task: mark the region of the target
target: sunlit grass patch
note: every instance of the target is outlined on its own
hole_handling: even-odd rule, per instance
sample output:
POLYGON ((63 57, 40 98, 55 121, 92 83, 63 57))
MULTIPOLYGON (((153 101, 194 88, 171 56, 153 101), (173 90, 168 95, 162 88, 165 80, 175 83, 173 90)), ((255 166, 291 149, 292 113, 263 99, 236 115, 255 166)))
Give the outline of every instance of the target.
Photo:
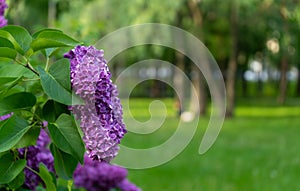
MULTIPOLYGON (((236 118, 226 120, 216 142, 209 151, 202 155, 198 155, 198 149, 210 116, 200 117, 198 128, 196 133, 191 141, 182 153, 167 163, 153 168, 140 170, 130 170, 129 178, 146 191, 167 190, 173 191, 190 190, 229 191, 252 190, 256 191, 267 190, 271 191, 292 190, 300 190, 300 186, 298 183, 300 176, 300 144, 299 140, 300 136, 300 132, 299 105, 295 104, 300 101, 293 101, 285 106, 267 105, 265 101, 255 100, 250 100, 250 102, 243 102, 238 105, 236 111, 236 118)), ((174 133, 178 125, 179 119, 177 118, 172 99, 162 99, 166 104, 168 114, 161 128, 150 134, 144 134, 128 133, 122 141, 122 144, 135 148, 147 148, 161 144, 165 141, 174 133)), ((150 99, 132 99, 129 106, 133 116, 136 120, 146 121, 151 118, 148 110, 148 106, 151 101, 150 99)), ((131 116, 125 113, 125 118, 131 116)), ((154 117, 160 117, 157 115, 153 112, 154 117)))

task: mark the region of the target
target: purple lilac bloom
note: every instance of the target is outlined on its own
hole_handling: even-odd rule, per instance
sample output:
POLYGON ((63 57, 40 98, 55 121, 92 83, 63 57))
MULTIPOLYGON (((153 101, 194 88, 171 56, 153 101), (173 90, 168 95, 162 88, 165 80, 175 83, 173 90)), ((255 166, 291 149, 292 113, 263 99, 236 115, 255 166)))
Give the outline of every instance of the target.
POLYGON ((6 8, 8 7, 5 0, 0 0, 0 28, 5 26, 7 25, 7 21, 4 17, 4 13, 6 8))
POLYGON ((10 118, 13 114, 13 112, 2 116, 0 116, 0 121, 6 120, 6 119, 10 118))
MULTIPOLYGON (((25 158, 26 155, 27 162, 27 166, 36 171, 39 171, 39 164, 41 163, 45 164, 49 171, 54 173, 55 172, 54 167, 54 159, 48 147, 46 146, 50 143, 50 139, 48 135, 44 129, 41 129, 40 134, 38 138, 35 146, 30 146, 26 148, 23 148, 19 149, 19 154, 20 158, 25 158)), ((24 169, 25 177, 25 184, 29 189, 33 190, 37 189, 36 188, 39 184, 43 184, 43 182, 40 177, 33 172, 27 168, 24 169)))
POLYGON ((111 165, 106 162, 101 162, 97 160, 93 160, 89 157, 85 155, 84 161, 84 165, 78 165, 74 172, 73 177, 74 183, 76 187, 80 188, 80 187, 84 188, 89 191, 108 191, 113 188, 116 188, 117 185, 126 178, 127 174, 127 170, 123 168, 116 166, 111 165))
POLYGON ((5 9, 8 8, 8 7, 5 0, 0 0, 0 15, 4 15, 5 9))
POLYGON ((129 179, 125 179, 119 183, 118 184, 117 186, 120 190, 125 191, 141 191, 141 189, 139 188, 134 184, 129 181, 127 180, 129 179))
POLYGON ((98 50, 92 46, 87 47, 85 46, 77 46, 64 56, 70 60, 70 73, 72 89, 74 90, 75 94, 81 97, 84 101, 86 105, 76 105, 71 107, 73 114, 81 121, 80 125, 84 133, 83 139, 85 143, 89 157, 96 160, 109 162, 113 158, 115 157, 119 149, 118 145, 126 132, 125 125, 123 122, 122 113, 122 108, 118 95, 117 87, 112 82, 110 73, 105 59, 103 50, 98 50))

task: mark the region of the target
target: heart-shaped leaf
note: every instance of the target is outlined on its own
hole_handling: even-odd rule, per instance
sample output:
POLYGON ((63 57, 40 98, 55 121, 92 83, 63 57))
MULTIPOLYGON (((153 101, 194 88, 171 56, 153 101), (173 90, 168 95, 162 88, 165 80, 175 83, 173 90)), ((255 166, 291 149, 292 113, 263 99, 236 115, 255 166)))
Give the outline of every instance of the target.
POLYGON ((25 168, 26 162, 24 159, 15 161, 12 155, 8 152, 8 153, 2 156, 1 155, 0 162, 0 184, 6 184, 10 182, 16 178, 23 170, 25 168))
POLYGON ((0 100, 0 115, 3 114, 11 112, 16 110, 23 109, 27 109, 33 107, 36 103, 36 98, 33 94, 26 92, 19 92, 21 93, 16 93, 8 96, 0 100))
POLYGON ((17 55, 17 51, 13 49, 6 47, 0 47, 0 57, 12 59, 14 60, 15 59, 17 55))
POLYGON ((7 185, 11 188, 9 189, 16 190, 21 187, 24 183, 25 179, 25 176, 24 171, 20 171, 22 172, 18 174, 17 177, 12 180, 12 181, 7 185))
POLYGON ((45 72, 44 68, 38 67, 38 69, 41 81, 42 86, 46 94, 51 98, 56 101, 67 105, 71 105, 82 104, 82 102, 80 98, 73 94, 64 87, 65 85, 64 83, 64 85, 59 82, 62 79, 56 79, 52 74, 45 72))
POLYGON ((60 31, 52 30, 44 30, 46 31, 42 31, 35 35, 37 37, 32 41, 31 46, 31 48, 35 51, 36 51, 48 48, 53 48, 62 47, 75 46, 81 43, 72 38, 65 34, 60 31))
POLYGON ((38 127, 35 127, 31 128, 24 134, 20 140, 14 147, 17 148, 21 148, 34 145, 36 144, 36 140, 37 140, 40 133, 40 128, 38 127))
POLYGON ((53 32, 57 32, 64 33, 62 31, 57 29, 45 28, 46 29, 42 29, 34 33, 32 36, 34 39, 38 37, 42 32, 45 32, 47 31, 50 32, 48 31, 53 32))
POLYGON ((15 50, 19 52, 19 53, 23 55, 24 53, 23 49, 22 48, 13 36, 8 32, 4 30, 0 29, 0 38, 3 38, 9 41, 13 46, 15 50))
POLYGON ((30 127, 26 120, 15 115, 13 115, 8 119, 0 123, 0 152, 3 152, 8 150, 12 148, 20 141, 23 136, 30 128, 30 127))
POLYGON ((18 44, 21 48, 23 53, 27 51, 30 47, 30 46, 32 39, 32 38, 28 31, 24 28, 20 26, 9 25, 2 28, 2 30, 9 32, 14 38, 16 40, 18 44))
POLYGON ((0 37, 0 46, 2 47, 6 47, 14 49, 14 47, 12 43, 8 40, 4 38, 0 37))
POLYGON ((76 123, 73 117, 69 115, 65 114, 61 114, 54 124, 49 124, 48 129, 49 129, 50 135, 55 145, 61 150, 71 155, 75 158, 82 163, 83 163, 83 156, 85 151, 85 147, 77 128, 76 123))
POLYGON ((71 179, 74 171, 77 166, 78 162, 73 156, 69 154, 64 152, 59 149, 53 144, 51 144, 50 147, 50 149, 54 157, 54 165, 56 173, 59 177, 67 180, 71 179))
POLYGON ((48 170, 46 166, 42 163, 40 163, 39 168, 39 175, 41 179, 42 179, 46 186, 46 191, 56 191, 56 187, 54 183, 53 177, 48 170))
POLYGON ((0 89, 4 88, 6 85, 11 83, 18 78, 16 77, 0 77, 0 89))
POLYGON ((0 66, 0 76, 3 77, 17 77, 23 76, 27 78, 34 78, 37 76, 28 69, 20 65, 8 63, 1 63, 0 66))
POLYGON ((64 58, 62 59, 61 59, 52 64, 50 68, 49 69, 49 74, 51 74, 65 89, 69 90, 71 89, 70 80, 70 63, 68 59, 64 58))
POLYGON ((63 113, 67 113, 66 114, 70 113, 66 105, 59 103, 53 100, 48 100, 43 107, 42 110, 43 117, 49 122, 55 122, 58 117, 63 113))

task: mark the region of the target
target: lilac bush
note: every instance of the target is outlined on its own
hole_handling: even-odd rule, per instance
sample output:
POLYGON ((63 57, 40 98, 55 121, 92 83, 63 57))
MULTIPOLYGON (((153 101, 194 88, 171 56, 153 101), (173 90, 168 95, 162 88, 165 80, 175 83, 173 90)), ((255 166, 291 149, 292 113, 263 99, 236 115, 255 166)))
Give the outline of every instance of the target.
MULTIPOLYGON (((127 170, 109 163, 117 154, 119 149, 118 145, 126 132, 122 116, 122 107, 118 95, 117 87, 112 82, 110 73, 105 59, 103 50, 98 50, 92 46, 77 46, 78 42, 60 31, 44 29, 32 36, 25 28, 18 26, 8 26, 0 31, 3 36, 9 36, 6 40, 10 41, 13 47, 0 46, 2 57, 15 61, 16 55, 21 61, 26 60, 26 64, 22 65, 35 75, 32 79, 27 79, 18 84, 14 76, 8 76, 5 86, 8 90, 15 86, 19 86, 16 93, 5 95, 5 90, 0 101, 2 116, 0 116, 1 125, 0 129, 3 140, 0 141, 0 150, 1 170, 7 172, 0 175, 0 190, 21 190, 25 189, 35 190, 40 189, 40 185, 50 190, 61 186, 56 179, 72 178, 76 187, 85 189, 89 191, 97 190, 108 191, 112 189, 119 189, 123 191, 140 191, 140 189, 127 180, 127 170), (50 64, 41 63, 34 67, 29 63, 31 55, 41 51, 46 52, 62 46, 76 46, 75 48, 64 56, 70 60, 70 68, 65 64, 50 64), (69 98, 72 92, 68 88, 63 91, 60 82, 70 81, 72 89, 76 95, 82 98, 85 104, 70 106, 69 98), (34 85, 41 86, 44 92, 43 96, 28 88, 22 88, 26 85, 27 81, 35 81, 34 85), (80 126, 84 134, 82 138, 73 117, 63 110, 69 106, 72 113, 80 122, 80 126), (33 128, 41 128, 38 138, 31 136, 29 132, 33 128), (70 78, 64 71, 55 75, 49 71, 55 66, 53 71, 70 69, 70 78), (27 145, 32 145, 32 138, 37 141, 35 145, 19 148, 18 142, 27 145), (77 149, 76 143, 80 142, 83 148, 82 139, 86 148, 86 155, 84 149, 77 149), (49 172, 44 170, 40 173, 39 168, 43 163, 49 172), (59 121, 61 115, 66 118, 66 123, 59 121), (27 100, 22 105, 20 100, 27 100), (83 165, 77 163, 81 162, 84 156, 83 165), (19 132, 18 136, 11 132, 19 132), (70 134, 72 140, 66 138, 70 134), (49 150, 49 143, 53 144, 49 150), (24 171, 25 177, 21 176, 24 171), (9 83, 17 83, 12 85, 9 83), (12 115, 16 115, 9 119, 12 115), (71 126, 64 125, 71 124, 71 126)), ((0 28, 7 25, 7 21, 4 17, 5 10, 8 6, 4 0, 0 0, 0 28)), ((52 54, 48 54, 46 59, 50 60, 52 54)), ((16 63, 6 63, 5 67, 16 63)))

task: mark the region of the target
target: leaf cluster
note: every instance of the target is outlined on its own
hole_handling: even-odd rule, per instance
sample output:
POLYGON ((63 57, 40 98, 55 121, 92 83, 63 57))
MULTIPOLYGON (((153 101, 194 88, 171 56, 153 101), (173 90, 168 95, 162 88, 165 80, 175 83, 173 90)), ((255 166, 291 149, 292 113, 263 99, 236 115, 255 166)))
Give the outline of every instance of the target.
POLYGON ((72 180, 72 175, 78 163, 83 163, 83 158, 85 149, 80 132, 80 129, 67 107, 74 104, 80 104, 81 100, 72 93, 70 82, 70 64, 68 60, 64 58, 57 59, 56 55, 60 48, 67 47, 73 47, 81 43, 65 34, 61 31, 54 29, 46 29, 30 34, 25 28, 18 26, 7 26, 0 29, 0 116, 12 114, 8 119, 0 121, 0 189, 3 188, 14 190, 21 190, 25 179, 24 172, 25 168, 32 170, 27 164, 26 159, 20 159, 18 149, 35 145, 41 129, 44 128, 51 138, 51 142, 49 147, 54 157, 54 163, 56 175, 51 174, 43 163, 39 165, 39 171, 33 173, 38 174, 46 186, 46 190, 55 190, 62 185, 70 185, 66 182, 72 180), (59 176, 59 182, 55 179, 59 176), (43 125, 47 122, 47 126, 43 125))

